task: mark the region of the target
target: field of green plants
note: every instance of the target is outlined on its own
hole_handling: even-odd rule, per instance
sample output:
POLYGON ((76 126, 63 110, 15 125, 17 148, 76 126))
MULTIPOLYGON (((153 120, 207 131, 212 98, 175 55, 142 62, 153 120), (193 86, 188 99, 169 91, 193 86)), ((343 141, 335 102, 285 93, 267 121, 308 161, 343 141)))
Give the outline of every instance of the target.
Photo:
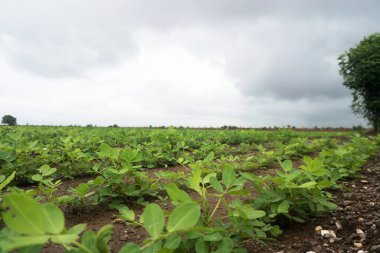
POLYGON ((310 218, 335 209, 333 192, 341 188, 340 179, 358 176, 362 166, 379 151, 380 136, 363 137, 353 132, 308 132, 286 130, 268 131, 246 130, 221 130, 116 128, 46 127, 20 127, 0 127, 0 252, 40 252, 53 245, 60 245, 62 252, 99 253, 113 252, 130 253, 140 252, 149 253, 185 252, 208 253, 247 252, 243 244, 248 240, 266 241, 280 235, 285 224, 306 222, 310 218), (65 222, 65 214, 75 212, 87 213, 106 208, 114 210, 114 216, 109 218, 110 222, 94 232, 83 223, 68 227, 65 222), (112 248, 109 243, 113 232, 113 223, 122 223, 125 228, 141 231, 142 240, 129 240, 117 243, 121 247, 112 248))

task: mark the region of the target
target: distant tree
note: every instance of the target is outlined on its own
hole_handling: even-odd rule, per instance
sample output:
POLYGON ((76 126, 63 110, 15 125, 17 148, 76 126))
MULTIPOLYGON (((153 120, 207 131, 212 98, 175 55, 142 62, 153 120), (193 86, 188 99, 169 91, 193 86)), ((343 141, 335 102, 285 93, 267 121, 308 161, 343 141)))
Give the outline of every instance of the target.
POLYGON ((352 129, 356 131, 363 132, 365 129, 363 126, 359 125, 355 126, 353 126, 352 129))
POLYGON ((2 118, 2 124, 6 124, 10 126, 14 126, 18 124, 17 123, 16 118, 10 115, 4 115, 2 118))
POLYGON ((363 117, 373 126, 376 131, 380 131, 380 33, 375 33, 366 37, 355 47, 350 49, 338 57, 340 69, 340 73, 343 77, 343 85, 352 90, 353 100, 351 107, 354 113, 363 117))

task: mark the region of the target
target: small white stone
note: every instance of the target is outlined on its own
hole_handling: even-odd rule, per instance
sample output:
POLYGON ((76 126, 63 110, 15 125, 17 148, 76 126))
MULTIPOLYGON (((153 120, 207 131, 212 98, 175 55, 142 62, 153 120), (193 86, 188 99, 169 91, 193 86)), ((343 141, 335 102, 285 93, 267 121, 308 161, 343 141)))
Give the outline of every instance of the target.
POLYGON ((356 233, 358 234, 361 239, 361 241, 364 241, 366 238, 366 236, 364 232, 360 229, 356 229, 356 233))
POLYGON ((337 237, 335 231, 331 230, 329 230, 329 234, 330 232, 329 237, 332 238, 336 238, 337 237))
POLYGON ((321 226, 317 226, 316 228, 315 226, 315 231, 318 232, 319 232, 323 229, 322 228, 321 226))
POLYGON ((361 243, 354 243, 354 247, 358 249, 363 247, 363 244, 361 243))
POLYGON ((317 253, 313 251, 312 251, 308 251, 305 253, 317 253))
POLYGON ((330 237, 330 233, 329 230, 321 230, 321 235, 322 237, 329 238, 330 237))
POLYGON ((357 234, 364 234, 364 233, 361 229, 357 228, 356 231, 357 234))

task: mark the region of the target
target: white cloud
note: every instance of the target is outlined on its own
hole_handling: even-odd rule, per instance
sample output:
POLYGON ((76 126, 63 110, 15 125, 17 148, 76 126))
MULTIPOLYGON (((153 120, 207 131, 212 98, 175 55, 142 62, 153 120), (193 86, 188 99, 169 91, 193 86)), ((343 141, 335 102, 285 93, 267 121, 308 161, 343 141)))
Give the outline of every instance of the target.
POLYGON ((350 126, 364 122, 352 115, 349 108, 350 94, 341 84, 336 63, 336 56, 355 44, 365 35, 376 31, 380 19, 375 10, 379 7, 378 3, 370 1, 347 1, 344 6, 338 1, 190 1, 108 1, 2 0, 0 6, 0 114, 14 114, 20 123, 43 124, 88 124, 109 125, 114 123, 127 126, 150 125, 179 125, 202 126, 238 125, 249 126, 282 125, 312 126, 316 125, 350 126))

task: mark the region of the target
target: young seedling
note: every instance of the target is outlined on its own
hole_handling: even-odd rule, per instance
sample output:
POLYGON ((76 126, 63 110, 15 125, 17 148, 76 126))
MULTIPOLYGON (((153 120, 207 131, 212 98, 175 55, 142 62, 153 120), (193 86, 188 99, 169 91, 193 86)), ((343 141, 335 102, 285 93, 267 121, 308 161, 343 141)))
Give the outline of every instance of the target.
POLYGON ((49 165, 43 165, 38 169, 39 173, 32 176, 33 180, 39 183, 38 188, 40 192, 41 193, 46 197, 48 201, 51 201, 54 197, 54 193, 58 190, 58 186, 62 184, 62 180, 56 180, 55 182, 53 177, 48 177, 55 173, 57 169, 56 168, 52 168, 51 169, 49 165))

